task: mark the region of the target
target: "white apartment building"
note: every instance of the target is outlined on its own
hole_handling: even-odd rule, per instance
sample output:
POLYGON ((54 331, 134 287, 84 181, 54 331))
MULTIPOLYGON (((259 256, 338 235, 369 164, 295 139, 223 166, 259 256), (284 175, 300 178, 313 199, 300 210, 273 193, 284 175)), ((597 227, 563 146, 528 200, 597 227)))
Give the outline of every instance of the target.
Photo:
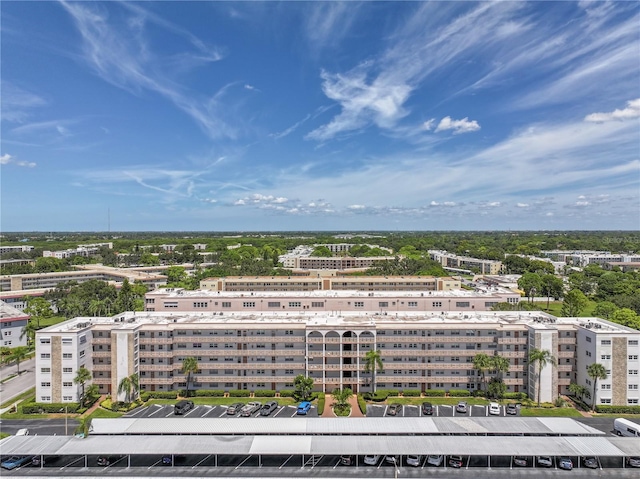
POLYGON ((441 264, 446 269, 465 271, 470 271, 477 270, 480 274, 497 275, 502 269, 502 262, 500 261, 480 259, 464 256, 459 256, 445 251, 433 250, 428 251, 431 259, 441 264))
POLYGON ((521 298, 519 293, 504 290, 500 291, 469 291, 460 289, 441 291, 360 291, 348 290, 282 291, 212 291, 202 290, 190 291, 179 288, 169 288, 148 292, 145 296, 145 311, 169 311, 182 312, 193 311, 221 313, 232 312, 285 312, 296 313, 305 311, 342 313, 351 312, 377 312, 383 314, 393 314, 404 311, 424 312, 475 311, 488 311, 498 303, 506 302, 517 305, 521 298))
POLYGON ((101 392, 117 396, 118 383, 125 377, 137 372, 143 390, 167 391, 186 388, 186 379, 180 368, 185 357, 195 357, 200 365, 192 387, 199 389, 291 390, 296 375, 303 374, 313 378, 316 390, 329 392, 338 387, 350 387, 356 392, 371 391, 371 375, 364 372, 364 356, 371 350, 380 351, 385 369, 376 375, 378 388, 411 389, 479 389, 482 380, 473 367, 473 357, 479 352, 508 358, 510 365, 503 379, 509 391, 521 391, 537 398, 536 371, 527 364, 528 353, 532 347, 550 350, 558 362, 543 369, 541 380, 541 400, 547 402, 566 392, 571 381, 581 381, 586 363, 600 359, 587 356, 583 346, 588 335, 596 345, 614 337, 626 354, 611 353, 611 372, 627 371, 626 388, 617 387, 610 398, 602 394, 600 402, 615 404, 636 404, 639 391, 629 388, 637 366, 639 332, 593 317, 590 324, 582 318, 558 318, 539 312, 480 312, 418 313, 405 311, 394 314, 305 312, 235 312, 227 313, 163 312, 127 312, 108 318, 78 318, 38 331, 36 338, 36 400, 44 402, 74 401, 77 396, 77 387, 69 383, 80 365, 89 368, 101 392))
POLYGON ((25 245, 20 245, 18 246, 0 246, 0 254, 19 252, 29 252, 33 250, 34 248, 33 246, 25 245))
POLYGON ((27 340, 26 336, 21 337, 23 329, 27 324, 30 316, 24 313, 20 310, 0 300, 0 345, 11 348, 19 346, 23 346, 27 345, 27 340))

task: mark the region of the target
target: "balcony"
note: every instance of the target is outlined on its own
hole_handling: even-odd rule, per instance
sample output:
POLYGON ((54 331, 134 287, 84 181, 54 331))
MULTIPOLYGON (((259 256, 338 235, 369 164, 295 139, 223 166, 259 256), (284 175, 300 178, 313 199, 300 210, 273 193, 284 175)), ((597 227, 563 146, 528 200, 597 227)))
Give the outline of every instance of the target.
POLYGON ((111 356, 111 351, 92 351, 91 354, 93 358, 110 358, 111 356))
POLYGON ((111 338, 109 337, 95 337, 91 339, 91 344, 95 344, 96 345, 100 344, 105 345, 110 345, 111 343, 111 338))
POLYGON ((518 338, 500 337, 502 338, 498 338, 498 344, 527 344, 527 339, 526 337, 518 338))
POLYGON ((140 337, 139 340, 139 344, 156 344, 169 345, 173 343, 173 338, 156 338, 140 337))
POLYGON ((574 337, 562 337, 558 338, 558 344, 576 344, 576 338, 574 337))
POLYGON ((557 357, 560 358, 574 358, 575 356, 575 351, 560 351, 557 353, 557 357))

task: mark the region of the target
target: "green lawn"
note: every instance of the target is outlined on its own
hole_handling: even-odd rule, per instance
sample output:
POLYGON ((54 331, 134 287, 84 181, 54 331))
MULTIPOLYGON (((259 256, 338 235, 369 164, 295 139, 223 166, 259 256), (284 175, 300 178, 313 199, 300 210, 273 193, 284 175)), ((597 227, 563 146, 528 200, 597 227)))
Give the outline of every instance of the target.
MULTIPOLYGON (((549 310, 546 309, 546 301, 544 302, 535 302, 544 310, 542 311, 547 312, 555 316, 561 317, 562 301, 551 301, 549 305, 549 310)), ((578 316, 583 317, 593 317, 595 308, 598 304, 594 301, 589 300, 589 303, 585 310, 578 316)))
POLYGON ((41 329, 47 327, 60 323, 67 320, 67 318, 62 316, 53 316, 55 317, 45 318, 40 320, 40 327, 41 329))
POLYGON ((31 395, 35 400, 35 388, 32 388, 28 390, 19 395, 12 398, 7 401, 6 401, 0 405, 0 408, 4 408, 9 406, 15 402, 21 402, 30 397, 31 395))
POLYGON ((121 417, 124 413, 117 412, 106 410, 107 409, 98 408, 92 413, 86 418, 92 418, 90 419, 97 418, 117 418, 121 417))
POLYGON ((524 407, 520 411, 520 415, 524 417, 581 417, 580 412, 575 409, 566 407, 562 408, 538 408, 534 407, 530 408, 524 407))

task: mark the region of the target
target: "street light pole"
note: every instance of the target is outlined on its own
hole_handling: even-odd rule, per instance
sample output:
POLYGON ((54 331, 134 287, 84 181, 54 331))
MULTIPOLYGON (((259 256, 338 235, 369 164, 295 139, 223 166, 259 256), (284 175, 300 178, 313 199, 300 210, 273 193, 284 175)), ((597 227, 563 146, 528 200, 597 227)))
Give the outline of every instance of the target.
POLYGON ((68 435, 68 405, 65 405, 65 436, 68 435))

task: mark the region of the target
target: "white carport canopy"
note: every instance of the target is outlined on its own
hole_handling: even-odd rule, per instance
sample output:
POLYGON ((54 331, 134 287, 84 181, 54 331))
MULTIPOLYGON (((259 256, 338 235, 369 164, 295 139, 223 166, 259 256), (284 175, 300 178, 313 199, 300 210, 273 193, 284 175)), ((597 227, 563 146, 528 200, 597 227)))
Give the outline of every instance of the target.
POLYGON ((419 454, 452 454, 486 456, 545 455, 594 456, 609 456, 616 457, 640 455, 640 442, 636 438, 586 437, 488 436, 481 439, 471 436, 418 436, 394 435, 308 436, 304 435, 232 436, 173 435, 169 436, 93 436, 83 439, 59 436, 11 436, 1 441, 0 446, 3 455, 27 455, 32 454, 55 455, 129 455, 170 454, 187 455, 192 454, 259 455, 290 455, 391 454, 396 455, 419 454))
POLYGON ((292 418, 179 418, 127 418, 97 418, 92 420, 91 434, 113 435, 135 434, 144 435, 161 434, 165 435, 180 434, 221 434, 258 435, 262 434, 339 435, 393 434, 403 435, 446 434, 479 434, 508 435, 512 434, 543 435, 602 435, 606 433, 570 418, 497 417, 372 418, 292 418))

